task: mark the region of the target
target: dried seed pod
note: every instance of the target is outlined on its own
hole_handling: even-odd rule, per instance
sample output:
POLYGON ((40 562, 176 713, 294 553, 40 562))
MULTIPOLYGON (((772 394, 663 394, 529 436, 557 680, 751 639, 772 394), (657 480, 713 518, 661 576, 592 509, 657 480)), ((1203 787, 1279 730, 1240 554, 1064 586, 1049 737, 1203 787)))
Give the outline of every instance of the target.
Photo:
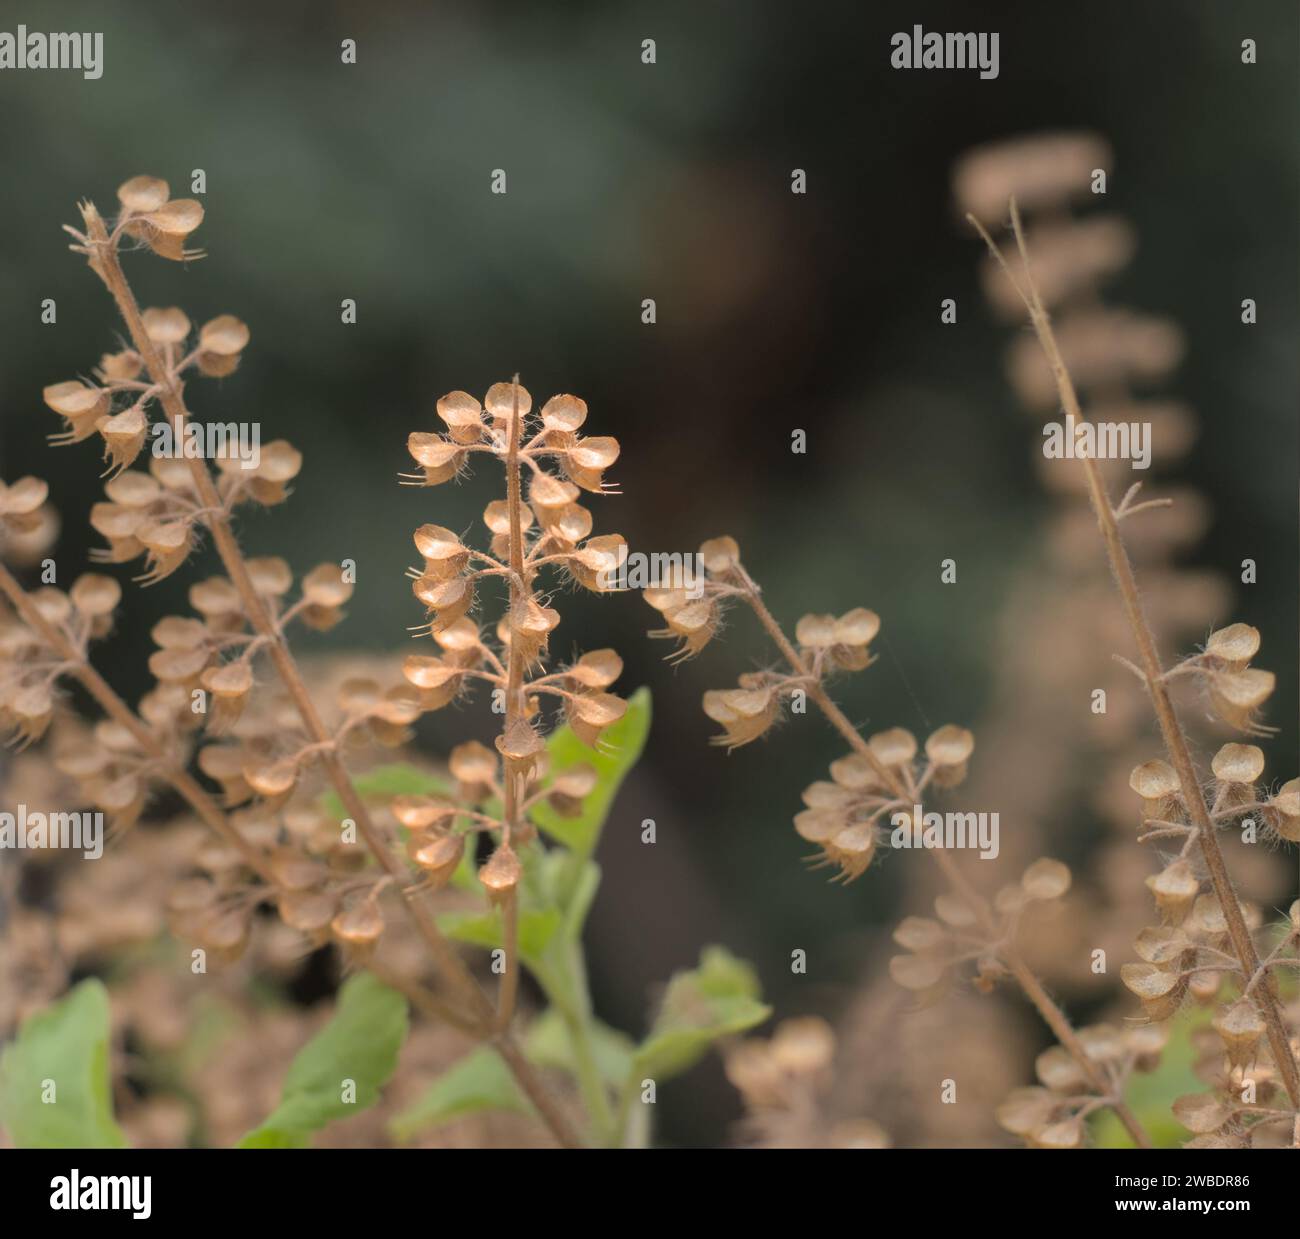
POLYGON ((521 384, 512 381, 493 384, 484 397, 483 405, 488 415, 492 418, 493 428, 503 443, 508 439, 516 405, 520 419, 526 418, 532 407, 532 396, 521 384))
MULTIPOLYGON (((302 453, 286 440, 275 440, 262 447, 257 468, 253 470, 249 489, 254 500, 264 507, 274 506, 284 501, 288 494, 288 486, 300 473, 303 461, 302 453)), ((242 460, 231 456, 231 469, 238 468, 241 475, 245 473, 242 460)))
POLYGON ((113 578, 98 574, 83 574, 73 584, 69 593, 70 601, 79 615, 90 622, 90 634, 97 638, 107 635, 111 628, 112 616, 121 599, 121 588, 118 582, 113 578))
POLYGON ((285 890, 278 893, 277 906, 281 919, 291 928, 305 934, 318 944, 327 936, 338 909, 338 899, 330 892, 310 890, 285 890))
POLYGON ((1035 1061, 1035 1072, 1042 1084, 1055 1093, 1068 1096, 1090 1089, 1090 1082, 1085 1071, 1063 1046, 1057 1045, 1048 1048, 1038 1055, 1035 1061))
POLYGON ((1176 1012, 1186 991, 1186 982, 1176 974, 1147 963, 1125 963, 1121 969, 1121 978, 1126 987, 1139 998, 1149 1019, 1156 1022, 1164 1020, 1176 1012))
POLYGON ((223 734, 229 731, 239 719, 246 705, 253 686, 253 677, 250 665, 245 660, 239 660, 206 669, 200 678, 203 687, 213 696, 213 710, 209 718, 209 730, 215 734, 223 734))
POLYGON ((148 428, 148 421, 142 409, 137 404, 119 414, 100 418, 95 425, 105 444, 104 458, 109 462, 109 471, 119 472, 126 469, 134 462, 143 448, 148 428))
POLYGON ((933 919, 914 916, 907 916, 899 923, 892 935, 895 941, 906 950, 918 954, 943 950, 950 941, 950 935, 943 925, 933 919))
POLYGON ((561 458, 562 465, 566 474, 571 481, 583 489, 595 493, 603 493, 610 486, 603 481, 603 473, 617 461, 620 450, 617 440, 607 436, 580 439, 565 451, 561 458))
POLYGON ((712 639, 718 630, 720 617, 718 608, 712 600, 702 599, 664 612, 667 626, 663 629, 651 631, 649 635, 654 638, 676 639, 681 643, 668 657, 668 661, 675 663, 685 661, 697 655, 712 639))
POLYGON ((543 426, 550 433, 549 441, 564 446, 586 421, 588 410, 586 402, 575 396, 567 394, 559 394, 548 400, 541 410, 540 415, 543 426))
POLYGON ((250 333, 246 324, 232 315, 221 315, 207 322, 200 328, 199 337, 198 365, 201 373, 209 377, 223 377, 233 372, 239 364, 240 356, 250 339, 250 333))
POLYGON ((429 486, 441 484, 454 478, 465 461, 465 450, 440 435, 414 431, 408 437, 407 445, 409 454, 424 470, 424 485, 429 486))
POLYGON ((1251 734, 1260 734, 1264 730, 1254 721, 1256 713, 1274 691, 1276 681, 1273 672, 1248 668, 1237 672, 1224 672, 1211 675, 1209 685, 1211 705, 1219 718, 1236 729, 1251 734))
POLYGON ((354 585, 346 576, 342 568, 336 564, 325 563, 318 566, 301 580, 301 594, 306 605, 302 612, 302 621, 315 631, 327 631, 343 619, 342 607, 352 596, 354 585))
POLYGON ((1292 779, 1285 783, 1267 803, 1271 811, 1270 820, 1273 827, 1282 838, 1290 842, 1300 842, 1300 779, 1292 779))
POLYGON ((713 576, 724 576, 740 567, 740 550, 734 538, 726 535, 704 541, 699 548, 700 559, 706 571, 713 576))
POLYGON ((1004 217, 1009 199, 1016 198, 1022 211, 1031 213, 1042 207, 1062 206, 1074 197, 1086 194, 1094 169, 1111 165, 1111 148, 1101 137, 1089 133, 1046 133, 978 148, 958 161, 953 178, 954 195, 960 205, 990 227, 1004 217))
POLYGON ((40 479, 29 476, 7 485, 0 481, 0 523, 8 530, 22 532, 36 528, 40 520, 39 511, 48 499, 48 484, 40 479))
POLYGON ((1012 1091, 996 1109, 995 1117, 998 1124, 1013 1135, 1026 1137, 1052 1123, 1061 1108, 1061 1100, 1048 1089, 1036 1087, 1022 1087, 1012 1091))
POLYGON ((51 437, 51 442, 60 446, 83 441, 95 433, 99 421, 111 412, 111 395, 109 391, 74 380, 59 383, 45 387, 43 391, 44 402, 53 411, 63 417, 67 424, 66 432, 51 437))
POLYGON ((457 807, 453 802, 436 796, 416 795, 399 795, 391 803, 392 812, 401 825, 411 832, 423 832, 435 827, 448 827, 457 814, 457 807))
POLYGON ((855 880, 865 872, 875 855, 877 847, 877 835, 873 825, 866 822, 857 822, 845 826, 823 845, 827 858, 840 869, 842 878, 846 884, 855 880))
POLYGON ((513 609, 507 617, 508 631, 507 649, 517 642, 527 667, 532 665, 546 648, 550 633, 561 623, 559 613, 552 608, 542 607, 533 597, 527 597, 517 612, 513 609))
POLYGON ((413 836, 408 844, 408 855, 428 876, 428 880, 437 888, 449 881, 459 865, 465 853, 465 836, 455 834, 425 834, 413 836))
POLYGON ((570 556, 567 565, 572 576, 587 589, 599 593, 615 591, 619 588, 619 573, 628 556, 627 544, 621 535, 613 534, 588 539, 583 548, 570 556))
POLYGON ((837 784, 849 790, 861 792, 880 790, 879 776, 864 756, 858 753, 851 753, 832 762, 829 768, 832 778, 837 784))
POLYGON ((1193 945, 1182 930, 1173 926, 1164 925, 1145 927, 1138 935, 1134 942, 1134 949, 1142 960, 1155 965, 1169 965, 1180 959, 1193 945))
POLYGON ((135 824, 144 808, 146 793, 145 784, 134 774, 128 773, 96 788, 94 794, 94 802, 109 818, 112 826, 117 832, 125 831, 135 824))
POLYGON ((447 426, 450 436, 455 443, 463 445, 477 444, 482 437, 484 430, 482 418, 483 410, 478 400, 463 391, 454 391, 440 398, 437 403, 437 414, 447 426))
POLYGON ((425 523, 414 532, 414 542, 417 550, 425 561, 425 574, 440 580, 446 580, 459 575, 468 563, 469 551, 454 532, 441 526, 425 523))
POLYGON ((1200 881, 1186 860, 1179 859, 1174 861, 1158 874, 1147 877, 1146 884, 1153 894, 1166 924, 1177 925, 1182 923, 1200 892, 1200 881))
POLYGON ((364 959, 372 953, 384 929, 384 922, 375 893, 373 891, 336 915, 331 922, 331 930, 336 940, 352 954, 364 959))
POLYGON ((565 673, 573 681, 588 689, 599 689, 608 687, 616 681, 622 673, 623 661, 614 649, 600 649, 583 654, 565 673))
POLYGON ((1135 767, 1130 774, 1129 785, 1143 800, 1143 818, 1164 821, 1179 810, 1180 785, 1177 774, 1166 761, 1155 759, 1135 767))
POLYGON ((868 745, 872 753, 881 764, 887 768, 895 770, 910 766, 916 755, 918 742, 910 732, 902 728, 892 728, 869 737, 868 745))
POLYGON ((598 692, 567 698, 566 703, 566 712, 569 724, 580 740, 589 748, 596 748, 603 732, 623 718, 627 709, 627 702, 613 694, 598 692))
POLYGON ((1069 868, 1061 862, 1050 858, 1042 858, 1032 863, 1025 871, 1021 880, 1021 885, 1027 897, 1032 900, 1047 901, 1059 898, 1069 890, 1072 878, 1069 868))
POLYGON ((710 690, 703 695, 704 713, 724 728, 724 735, 711 737, 711 743, 723 745, 730 750, 758 739, 770 729, 776 719, 778 702, 776 694, 772 689, 734 689, 730 690, 710 690))
POLYGON ((499 904, 506 900, 517 888, 522 877, 522 866, 516 854, 509 845, 504 843, 497 847, 487 862, 479 869, 478 876, 485 889, 491 903, 499 904))
POLYGON ((1230 743, 1221 747, 1212 759, 1212 771, 1220 786, 1220 806, 1225 808, 1252 804, 1256 800, 1254 786, 1263 773, 1265 760, 1262 750, 1254 745, 1230 743))
POLYGON ((170 194, 168 183, 162 179, 144 175, 140 175, 129 179, 118 188, 117 195, 125 213, 133 214, 154 212, 159 209, 168 201, 170 194))
POLYGON ((242 600, 236 588, 230 580, 224 577, 213 577, 192 585, 187 596, 191 606, 202 615, 207 627, 215 634, 224 634, 238 631, 244 627, 245 619, 242 600))
POLYGON ((1077 1030, 1078 1039, 1086 1055, 1091 1061, 1104 1065, 1120 1063, 1128 1050, 1123 1036, 1119 1030, 1108 1024, 1099 1024, 1084 1027, 1077 1030))
POLYGON ((470 609, 474 600, 474 587, 472 581, 462 576, 443 581, 428 574, 417 579, 413 585, 413 591, 418 600, 425 606, 430 618, 430 630, 436 633, 464 617, 470 609))
POLYGON ((189 317, 178 307, 163 308, 151 307, 142 311, 141 318, 146 334, 152 343, 161 346, 171 346, 183 344, 189 335, 192 327, 189 317))
POLYGON ((1200 1135, 1218 1131, 1232 1119, 1232 1111, 1222 1101, 1210 1094, 1190 1094, 1179 1097, 1172 1103, 1172 1110, 1175 1118, 1192 1133, 1200 1135))
POLYGON ((934 772, 934 782, 940 787, 951 787, 960 784, 966 776, 969 759, 974 747, 974 738, 970 730, 950 724, 937 729, 926 741, 925 750, 934 772))
POLYGON ((881 624, 880 618, 876 613, 865 608, 855 608, 834 621, 832 631, 831 657, 835 665, 843 670, 856 671, 866 669, 872 662, 868 647, 880 630, 881 624))
POLYGON ((1222 1041, 1230 1066, 1234 1068, 1242 1068, 1255 1060, 1259 1043, 1266 1031, 1266 1025, 1254 1003, 1249 998, 1243 998, 1217 1013, 1211 1023, 1222 1041))
POLYGON ((1230 671, 1243 671, 1260 648, 1261 640, 1259 630, 1245 623, 1235 623, 1212 632, 1206 643, 1205 650, 1206 661, 1216 669, 1230 671))
POLYGON ((146 552, 146 571, 141 580, 149 584, 157 583, 178 569, 185 561, 193 547, 194 539, 193 527, 189 520, 159 521, 150 518, 141 523, 135 535, 146 552))
POLYGON ((1153 1071, 1159 1064, 1161 1055, 1169 1039, 1171 1029, 1166 1025, 1153 1023, 1142 1025, 1135 1025, 1124 1029, 1123 1036, 1128 1049, 1135 1055, 1135 1068, 1140 1071, 1153 1071))

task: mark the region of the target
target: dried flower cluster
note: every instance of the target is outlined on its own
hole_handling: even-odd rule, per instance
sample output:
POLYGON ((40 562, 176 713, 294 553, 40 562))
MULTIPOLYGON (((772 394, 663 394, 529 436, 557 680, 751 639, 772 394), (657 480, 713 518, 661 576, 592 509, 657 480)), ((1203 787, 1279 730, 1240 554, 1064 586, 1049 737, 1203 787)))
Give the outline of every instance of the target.
POLYGON ((828 1111, 833 1086, 837 1039, 829 1023, 815 1016, 784 1020, 769 1038, 748 1038, 733 1045, 724 1055, 727 1078, 740 1093, 747 1112, 741 1126, 742 1139, 751 1147, 786 1148, 879 1149, 890 1147, 889 1135, 871 1118, 835 1119, 828 1111))
MULTIPOLYGON (((1213 715, 1230 728, 1254 737, 1268 734, 1257 713, 1274 689, 1272 674, 1249 666, 1260 645, 1256 629, 1238 622, 1213 631, 1201 651, 1166 669, 1142 604, 1127 542, 1132 518, 1169 507, 1171 499, 1135 503, 1136 485, 1115 505, 1107 493, 1116 466, 1084 455, 1081 472, 1141 665, 1119 659, 1143 683, 1169 759, 1150 759, 1131 771, 1130 787, 1142 800, 1143 839, 1165 850, 1162 868, 1146 880, 1161 921, 1140 931, 1134 946, 1142 962, 1124 965, 1122 979, 1156 1027, 1173 1017, 1189 997, 1217 1009, 1211 1028, 1221 1041, 1215 1054, 1200 1036, 1202 1073, 1212 1092, 1180 1099, 1174 1113, 1194 1134, 1193 1145, 1242 1147, 1287 1141, 1300 1131, 1300 1082, 1296 1012, 1285 1009, 1276 980, 1277 970, 1298 966, 1297 905, 1261 951, 1256 941, 1265 927, 1259 911, 1241 901, 1225 862, 1218 834, 1232 827, 1247 841, 1294 842, 1300 787, 1295 779, 1273 792, 1259 786, 1266 762, 1259 747, 1234 742, 1220 746, 1210 763, 1213 779, 1207 799, 1171 695, 1170 682, 1181 679, 1199 685, 1213 715)), ((1041 139, 1025 148, 989 152, 968 160, 958 177, 973 222, 990 246, 986 280, 994 304, 1028 317, 1037 339, 1038 356, 1027 353, 1028 339, 1018 341, 1009 360, 1010 374, 1028 405, 1049 408, 1055 399, 1062 413, 1079 425, 1085 421, 1075 382, 1101 393, 1091 416, 1103 419, 1119 382, 1161 374, 1177 359, 1177 336, 1159 324, 1120 333, 1088 297, 1076 308, 1073 296, 1128 255, 1113 229, 1111 258, 1101 259, 1101 247, 1074 246, 1069 264, 1056 242, 1077 241, 1080 229, 1096 240, 1099 229, 1062 222, 1059 210, 1083 184, 1065 141, 1041 139), (971 188, 978 184, 1011 186, 1011 216, 1018 253, 1007 259, 983 229, 1006 209, 971 188), (1036 229, 1024 230, 1014 196, 1025 189, 1034 205, 1053 204, 1058 213, 1036 229), (1088 270, 1075 270, 1081 253, 1098 259, 1088 270), (1063 315, 1059 331, 1049 316, 1049 306, 1063 315), (1042 240, 1049 255, 1040 267, 1037 241, 1042 240)), ((1105 149, 1082 139, 1085 160, 1104 160, 1105 149)))
MULTIPOLYGON (((812 701, 850 747, 850 752, 830 765, 831 781, 815 781, 802 793, 806 808, 795 817, 796 833, 819 849, 813 862, 835 866, 842 881, 853 881, 867 870, 889 833, 883 823, 906 826, 932 790, 953 788, 965 779, 975 743, 973 733, 952 723, 939 728, 921 746, 909 731, 895 727, 865 738, 831 698, 826 685, 833 675, 871 666, 870 646, 882 626, 876 613, 859 607, 839 617, 812 613, 801 617, 792 643, 762 599, 758 585, 744 567, 736 540, 723 536, 704 543, 700 553, 707 577, 694 601, 680 581, 647 593, 647 601, 664 616, 669 626, 650 635, 680 639, 676 659, 697 654, 719 628, 725 606, 737 599, 750 607, 787 666, 783 670, 746 673, 736 689, 705 693, 703 710, 725 730, 716 740, 731 750, 765 735, 777 721, 782 703, 799 694, 812 701)), ((1140 1145, 1150 1140, 1121 1098, 1122 1081, 1089 1055, 1063 1013, 1025 962, 1016 940, 1021 912, 1028 903, 1056 899, 1070 887, 1070 871, 1059 862, 1045 857, 1031 865, 1019 884, 1004 888, 991 903, 978 891, 946 849, 930 850, 950 889, 936 900, 937 920, 909 916, 899 927, 895 940, 909 952, 891 959, 890 975, 923 1003, 939 999, 971 961, 975 962, 974 985, 987 993, 998 979, 1012 977, 1041 1014, 1090 1088, 1087 1105, 1111 1107, 1140 1145)))

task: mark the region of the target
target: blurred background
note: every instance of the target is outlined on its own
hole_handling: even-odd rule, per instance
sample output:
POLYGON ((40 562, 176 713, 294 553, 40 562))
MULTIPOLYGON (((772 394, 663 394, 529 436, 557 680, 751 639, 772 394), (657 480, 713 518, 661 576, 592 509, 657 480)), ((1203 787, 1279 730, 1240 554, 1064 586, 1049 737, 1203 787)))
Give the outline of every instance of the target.
MULTIPOLYGON (((1038 422, 1023 411, 1004 373, 1003 354, 1018 332, 987 308, 978 276, 981 251, 952 200, 951 167, 971 147, 1042 130, 1087 129, 1113 145, 1105 208, 1134 226, 1136 255, 1104 289, 1105 301, 1176 321, 1185 338, 1183 364, 1151 389, 1195 410, 1196 438, 1170 475, 1199 494, 1195 530, 1172 540, 1172 568, 1226 574, 1176 647, 1186 652, 1215 625, 1241 619, 1263 631, 1262 665, 1277 671, 1268 772, 1291 778, 1297 750, 1297 10, 1285 2, 1029 4, 239 3, 219 7, 5 3, 3 29, 103 30, 105 74, 94 82, 73 73, 0 72, 0 154, 9 169, 0 232, 0 470, 45 477, 66 524, 57 555, 75 574, 96 542, 84 518, 100 494, 95 446, 49 450, 42 387, 87 372, 119 339, 110 301, 59 232, 84 196, 110 211, 120 181, 148 172, 186 196, 193 169, 206 172, 204 260, 184 267, 139 256, 128 267, 142 304, 181 305, 195 322, 230 311, 251 325, 252 343, 232 378, 189 388, 200 421, 254 420, 307 458, 288 505, 243 515, 240 533, 251 554, 283 554, 300 572, 322 560, 356 559, 360 584, 344 624, 299 649, 401 656, 420 613, 403 578, 418 523, 468 529, 497 488, 487 471, 455 488, 401 489, 407 433, 435 429, 435 399, 520 374, 536 400, 569 390, 589 402, 591 432, 619 438, 621 495, 595 504, 597 532, 621 531, 634 551, 692 552, 704 538, 730 532, 781 620, 868 605, 884 618, 877 665, 840 686, 845 711, 868 729, 965 724, 978 735, 972 807, 1001 808, 1003 837, 1064 858, 1102 891, 1111 826, 1093 796, 1105 749, 1081 694, 1060 686, 1063 651, 1132 652, 1074 601, 1050 548, 1061 499, 1041 484, 1038 422), (890 34, 923 28, 1000 32, 1000 75, 890 69, 890 34), (1029 751, 1048 718, 1057 761, 1029 751), (1258 584, 1236 585, 1245 557, 1258 561, 1258 584), (1241 298, 1257 300, 1258 324, 1240 323, 1241 298), (341 299, 357 300, 357 324, 340 324, 341 299), (1241 64, 1241 39, 1256 39, 1258 64, 1241 64), (340 64, 342 39, 357 40, 357 64, 340 64), (940 584, 941 560, 957 561, 957 584, 940 584), (940 323, 942 299, 957 300, 957 324, 940 323), (807 454, 790 453, 793 429, 807 430, 807 454), (57 301, 57 324, 39 322, 44 298, 57 301), (1040 641, 1049 614, 1074 621, 1040 641), (791 194, 792 169, 806 171, 807 194, 791 194), (508 193, 490 193, 493 170, 506 171, 508 193)), ((636 596, 563 598, 554 653, 614 645, 627 662, 622 689, 650 685, 656 715, 646 757, 625 788, 603 842, 604 883, 589 929, 595 1003, 610 1023, 640 1033, 658 984, 715 940, 754 962, 779 1016, 818 1012, 840 1025, 852 1112, 874 1114, 908 1141, 943 1141, 904 1074, 881 1082, 869 1068, 881 1045, 946 1033, 945 1052, 961 1052, 963 1017, 899 1014, 885 974, 891 925, 926 901, 927 859, 894 857, 845 889, 805 871, 790 818, 842 743, 812 714, 729 756, 711 745, 699 697, 770 659, 753 619, 736 612, 722 640, 675 670, 645 633, 660 618, 636 596), (793 949, 808 952, 808 975, 790 974, 793 949), (644 818, 657 821, 658 844, 639 843, 644 818)), ((659 1123, 666 1142, 721 1144, 740 1108, 715 1059, 663 1092, 659 1123)), ((149 626, 160 613, 184 610, 189 569, 150 591, 129 590, 103 665, 132 700, 148 686, 149 626)), ((1025 1047, 1004 1085, 1026 1083, 1044 1032, 1013 995, 958 1003, 995 1007, 1002 1024, 970 1024, 969 1041, 998 1036, 1025 1047)), ((484 701, 424 719, 419 743, 432 755, 493 725, 484 701)), ((1084 1018, 1111 999, 1071 960, 1053 983, 1084 1018)), ((974 1117, 961 1141, 1001 1140, 974 1117)), ((1012 881, 1021 850, 1004 841, 1012 881)))

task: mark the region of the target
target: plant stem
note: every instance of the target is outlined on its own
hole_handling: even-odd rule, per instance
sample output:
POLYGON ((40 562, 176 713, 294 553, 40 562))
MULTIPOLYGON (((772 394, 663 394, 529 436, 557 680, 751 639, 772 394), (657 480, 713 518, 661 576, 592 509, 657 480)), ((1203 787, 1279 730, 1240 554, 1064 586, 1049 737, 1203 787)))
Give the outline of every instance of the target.
MULTIPOLYGON (((411 891, 408 871, 390 851, 341 762, 285 640, 255 590, 241 550, 204 459, 189 461, 193 481, 220 557, 255 631, 264 639, 278 675, 290 695, 312 741, 321 746, 321 762, 330 781, 376 862, 393 878, 403 905, 446 981, 462 994, 485 1029, 493 1027, 495 1011, 474 977, 439 928, 426 901, 411 891)), ((97 209, 88 203, 84 211, 91 248, 91 263, 112 294, 135 347, 144 362, 168 418, 180 434, 188 414, 179 381, 147 335, 136 300, 97 209)), ((503 1032, 490 1038, 559 1141, 568 1147, 579 1147, 581 1142, 553 1103, 539 1104, 537 1098, 547 1092, 536 1072, 503 1032)))
MULTIPOLYGON (((519 632, 523 619, 525 593, 521 490, 519 468, 521 421, 519 406, 519 377, 515 374, 512 387, 512 412, 506 462, 507 502, 509 525, 509 641, 503 736, 509 740, 517 727, 524 722, 523 650, 519 632)), ((505 893, 502 918, 505 971, 501 979, 497 1013, 497 1026, 504 1029, 510 1025, 516 1003, 519 977, 518 886, 505 893)), ((504 818, 502 846, 509 847, 520 830, 521 784, 524 774, 515 759, 503 752, 504 774, 504 818)))
MULTIPOLYGON (((1013 944, 1005 943, 998 949, 1005 963, 1032 1004, 1096 1090, 1106 1100, 1139 1148, 1152 1148, 1149 1134, 1121 1097, 1111 1097, 1112 1085, 1087 1055, 1066 1015, 1050 996, 1013 944)), ((896 773, 881 763, 857 728, 853 725, 815 677, 763 601, 756 583, 741 567, 744 597, 792 670, 806 682, 808 695, 855 752, 862 756, 894 795, 906 801, 915 798, 896 773)), ((986 933, 995 938, 1000 930, 986 900, 963 874, 955 859, 943 849, 930 849, 951 888, 973 909, 986 933)))
MULTIPOLYGON (((1107 558, 1139 653, 1140 662, 1166 752, 1178 778, 1182 799, 1197 830, 1197 838, 1217 901, 1223 910, 1228 932, 1245 977, 1253 977, 1259 968, 1258 954, 1238 900, 1194 766, 1185 733, 1169 695, 1155 638, 1143 610, 1135 574, 1100 470, 1092 456, 1080 456, 1107 558)), ((1086 421, 1074 384, 1060 352, 1051 322, 1032 274, 1018 210, 1014 200, 1010 206, 1013 230, 1024 268, 1024 287, 1013 277, 998 247, 977 223, 982 236, 1027 307, 1034 330, 1052 372, 1064 413, 1079 425, 1086 421)), ((1265 1022, 1271 1052, 1293 1106, 1300 1108, 1300 1073, 1279 1008, 1274 982, 1271 977, 1258 989, 1257 1000, 1265 1022)))

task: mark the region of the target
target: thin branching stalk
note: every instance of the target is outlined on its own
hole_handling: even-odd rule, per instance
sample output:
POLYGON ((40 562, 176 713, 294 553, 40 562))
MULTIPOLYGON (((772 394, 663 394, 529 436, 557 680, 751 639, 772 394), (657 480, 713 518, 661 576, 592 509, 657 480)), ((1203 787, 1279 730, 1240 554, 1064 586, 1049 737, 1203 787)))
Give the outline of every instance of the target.
POLYGON ((109 717, 127 729, 155 763, 158 775, 172 786, 213 830, 239 851, 247 864, 267 882, 275 884, 264 856, 229 822, 226 815, 191 775, 171 758, 152 731, 57 628, 48 622, 23 588, 4 565, 0 562, 0 589, 23 621, 60 655, 68 673, 81 683, 109 717))
MULTIPOLYGON (((850 746, 898 798, 910 803, 916 798, 894 771, 880 762, 866 740, 829 695, 763 601, 758 586, 742 567, 737 572, 742 595, 783 657, 805 685, 809 697, 850 746)), ((1067 1016, 1054 1001, 1012 942, 1003 940, 998 949, 1002 959, 1024 993, 1090 1083, 1112 1109, 1139 1148, 1152 1148, 1149 1134, 1125 1102, 1114 1094, 1114 1086, 1087 1054, 1067 1016)), ((950 886, 974 912, 985 932, 995 939, 1000 935, 997 922, 985 899, 962 873, 961 868, 945 849, 930 849, 950 886)))
MULTIPOLYGON (((1259 958, 1219 844, 1215 827, 1194 767, 1186 734, 1173 706, 1154 635, 1144 613, 1134 570, 1097 461, 1085 454, 1080 456, 1107 558, 1138 650, 1141 670, 1169 760, 1177 775, 1182 797, 1196 829, 1198 842, 1244 978, 1253 979, 1260 970, 1259 958)), ((1024 271, 1023 281, 1013 275, 999 247, 975 217, 967 215, 1024 303, 1054 378, 1063 411, 1079 425, 1086 421, 1074 384, 1062 357, 1050 319, 1033 276, 1017 205, 1013 199, 1010 205, 1011 223, 1024 271)), ((1300 1072, 1283 1022, 1273 979, 1268 976, 1255 993, 1265 1022, 1272 1054, 1292 1104, 1300 1108, 1300 1072)))

